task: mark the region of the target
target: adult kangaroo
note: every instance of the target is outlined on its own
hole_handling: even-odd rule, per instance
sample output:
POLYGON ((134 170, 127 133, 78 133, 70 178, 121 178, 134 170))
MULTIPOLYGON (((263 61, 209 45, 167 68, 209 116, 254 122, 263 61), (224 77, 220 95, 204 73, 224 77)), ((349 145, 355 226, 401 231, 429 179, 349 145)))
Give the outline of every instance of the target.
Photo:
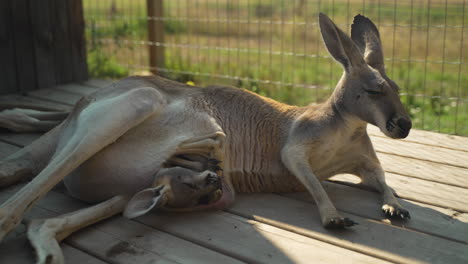
MULTIPOLYGON (((319 25, 324 42, 331 56, 343 66, 344 72, 330 98, 322 104, 303 107, 290 106, 238 88, 211 86, 203 88, 189 86, 157 77, 128 77, 81 99, 62 123, 30 145, 0 163, 0 185, 8 185, 20 180, 33 179, 0 207, 0 240, 19 223, 28 209, 63 179, 71 196, 98 205, 64 216, 33 222, 28 232, 32 241, 44 239, 38 232, 50 232, 49 240, 61 240, 75 230, 114 214, 124 211, 127 217, 136 217, 160 206, 183 209, 222 209, 233 203, 235 192, 276 192, 309 191, 318 206, 321 222, 326 228, 341 228, 355 225, 352 220, 341 217, 319 182, 339 173, 350 173, 359 176, 363 183, 373 187, 383 194, 383 212, 389 217, 410 218, 409 213, 399 203, 385 182, 384 173, 366 131, 367 123, 378 126, 383 133, 392 138, 405 138, 411 127, 411 121, 399 98, 398 86, 386 75, 380 37, 376 26, 366 17, 357 14, 353 21, 351 39, 325 15, 319 14, 319 25), (193 201, 178 200, 179 196, 189 197, 193 201), (193 190, 189 196, 185 187, 193 190)), ((2 122, 7 127, 33 127, 49 121, 47 116, 15 109, 15 114, 24 117, 2 122)), ((58 248, 44 248, 44 243, 33 242, 40 256, 62 261, 58 248)), ((0 119, 7 120, 10 113, 0 114, 0 119)))

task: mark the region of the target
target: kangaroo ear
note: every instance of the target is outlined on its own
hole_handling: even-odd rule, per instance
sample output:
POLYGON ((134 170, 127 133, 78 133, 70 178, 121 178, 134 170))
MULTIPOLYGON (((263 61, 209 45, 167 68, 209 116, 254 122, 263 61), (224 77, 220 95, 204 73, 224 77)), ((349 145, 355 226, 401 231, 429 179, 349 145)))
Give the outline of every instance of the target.
POLYGON ((359 50, 356 46, 354 42, 341 30, 337 27, 329 17, 322 13, 319 13, 319 23, 322 36, 326 47, 332 57, 343 65, 345 71, 350 72, 354 68, 359 67, 365 64, 362 55, 359 50))
POLYGON ((131 219, 145 214, 151 210, 151 209, 161 207, 165 205, 167 201, 166 189, 165 189, 163 184, 155 188, 149 188, 139 192, 135 194, 127 204, 123 214, 125 217, 131 219))
POLYGON ((364 56, 364 58, 367 64, 383 73, 384 71, 384 60, 382 48, 379 31, 375 25, 370 19, 362 15, 358 15, 354 17, 353 23, 351 27, 351 36, 352 40, 356 43, 359 49, 364 56))

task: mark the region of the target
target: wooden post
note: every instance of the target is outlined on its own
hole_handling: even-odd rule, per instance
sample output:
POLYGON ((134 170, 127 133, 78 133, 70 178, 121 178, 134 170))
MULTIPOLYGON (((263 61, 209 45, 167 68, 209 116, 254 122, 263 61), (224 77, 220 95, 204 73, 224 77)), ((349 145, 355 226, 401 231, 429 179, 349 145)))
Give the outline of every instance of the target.
POLYGON ((5 93, 11 93, 17 91, 17 82, 15 56, 13 17, 11 9, 11 3, 8 1, 0 1, 0 94, 5 93))
POLYGON ((149 51, 149 64, 151 68, 151 72, 154 74, 164 75, 158 72, 157 68, 164 68, 165 63, 164 48, 162 45, 164 42, 164 21, 162 20, 163 12, 163 0, 147 0, 148 31, 149 51))
POLYGON ((51 87, 57 84, 86 80, 88 78, 84 32, 83 7, 82 0, 0 0, 0 94, 16 92, 26 93, 32 90, 51 87))

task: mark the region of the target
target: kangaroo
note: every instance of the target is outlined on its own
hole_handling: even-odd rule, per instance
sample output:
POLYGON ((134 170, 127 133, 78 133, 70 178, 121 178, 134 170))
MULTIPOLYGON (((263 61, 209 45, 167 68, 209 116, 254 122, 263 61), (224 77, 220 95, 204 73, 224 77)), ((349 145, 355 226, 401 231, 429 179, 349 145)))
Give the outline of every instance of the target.
MULTIPOLYGON (((290 192, 307 190, 315 199, 323 226, 327 228, 343 228, 353 226, 355 222, 340 215, 322 187, 321 181, 340 173, 351 173, 361 178, 363 183, 381 192, 383 199, 382 211, 389 217, 409 219, 411 215, 399 203, 385 181, 384 173, 366 131, 367 123, 377 126, 389 138, 404 138, 410 133, 411 121, 399 98, 399 87, 386 75, 380 37, 376 26, 366 17, 358 15, 354 18, 350 38, 322 12, 319 16, 320 31, 325 45, 331 56, 344 67, 344 71, 331 97, 323 104, 300 107, 287 105, 245 90, 229 87, 212 86, 203 88, 190 86, 157 77, 128 77, 81 99, 63 122, 34 142, 0 163, 0 185, 6 186, 25 179, 33 179, 0 207, 0 240, 20 222, 25 212, 58 183, 63 180, 70 194, 78 199, 98 204, 58 218, 35 221, 29 226, 28 234, 32 241, 40 241, 42 227, 55 228, 48 240, 60 241, 75 230, 120 212, 130 218, 144 214, 153 208, 164 206, 183 210, 224 209, 235 201, 235 192, 290 192), (214 182, 202 188, 189 180, 205 182, 214 182), (182 184, 185 188, 174 187, 171 178, 182 184)), ((47 248, 44 243, 33 243, 42 258, 61 262, 58 244, 47 248)), ((15 127, 40 127, 41 122, 48 122, 47 116, 40 119, 18 118, 5 123, 15 127)))

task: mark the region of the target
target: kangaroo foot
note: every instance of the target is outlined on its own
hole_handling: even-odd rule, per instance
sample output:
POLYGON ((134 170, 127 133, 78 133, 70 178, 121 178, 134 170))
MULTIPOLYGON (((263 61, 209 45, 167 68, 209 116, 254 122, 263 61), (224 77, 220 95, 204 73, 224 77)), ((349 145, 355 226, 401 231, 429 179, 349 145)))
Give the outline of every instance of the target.
POLYGON ((332 214, 322 218, 322 223, 325 228, 332 229, 341 229, 346 227, 350 227, 359 224, 348 218, 344 218, 337 214, 332 214))
POLYGON ((382 206, 382 210, 385 215, 390 218, 400 218, 404 220, 411 219, 410 214, 407 210, 398 205, 392 204, 385 204, 382 206))

